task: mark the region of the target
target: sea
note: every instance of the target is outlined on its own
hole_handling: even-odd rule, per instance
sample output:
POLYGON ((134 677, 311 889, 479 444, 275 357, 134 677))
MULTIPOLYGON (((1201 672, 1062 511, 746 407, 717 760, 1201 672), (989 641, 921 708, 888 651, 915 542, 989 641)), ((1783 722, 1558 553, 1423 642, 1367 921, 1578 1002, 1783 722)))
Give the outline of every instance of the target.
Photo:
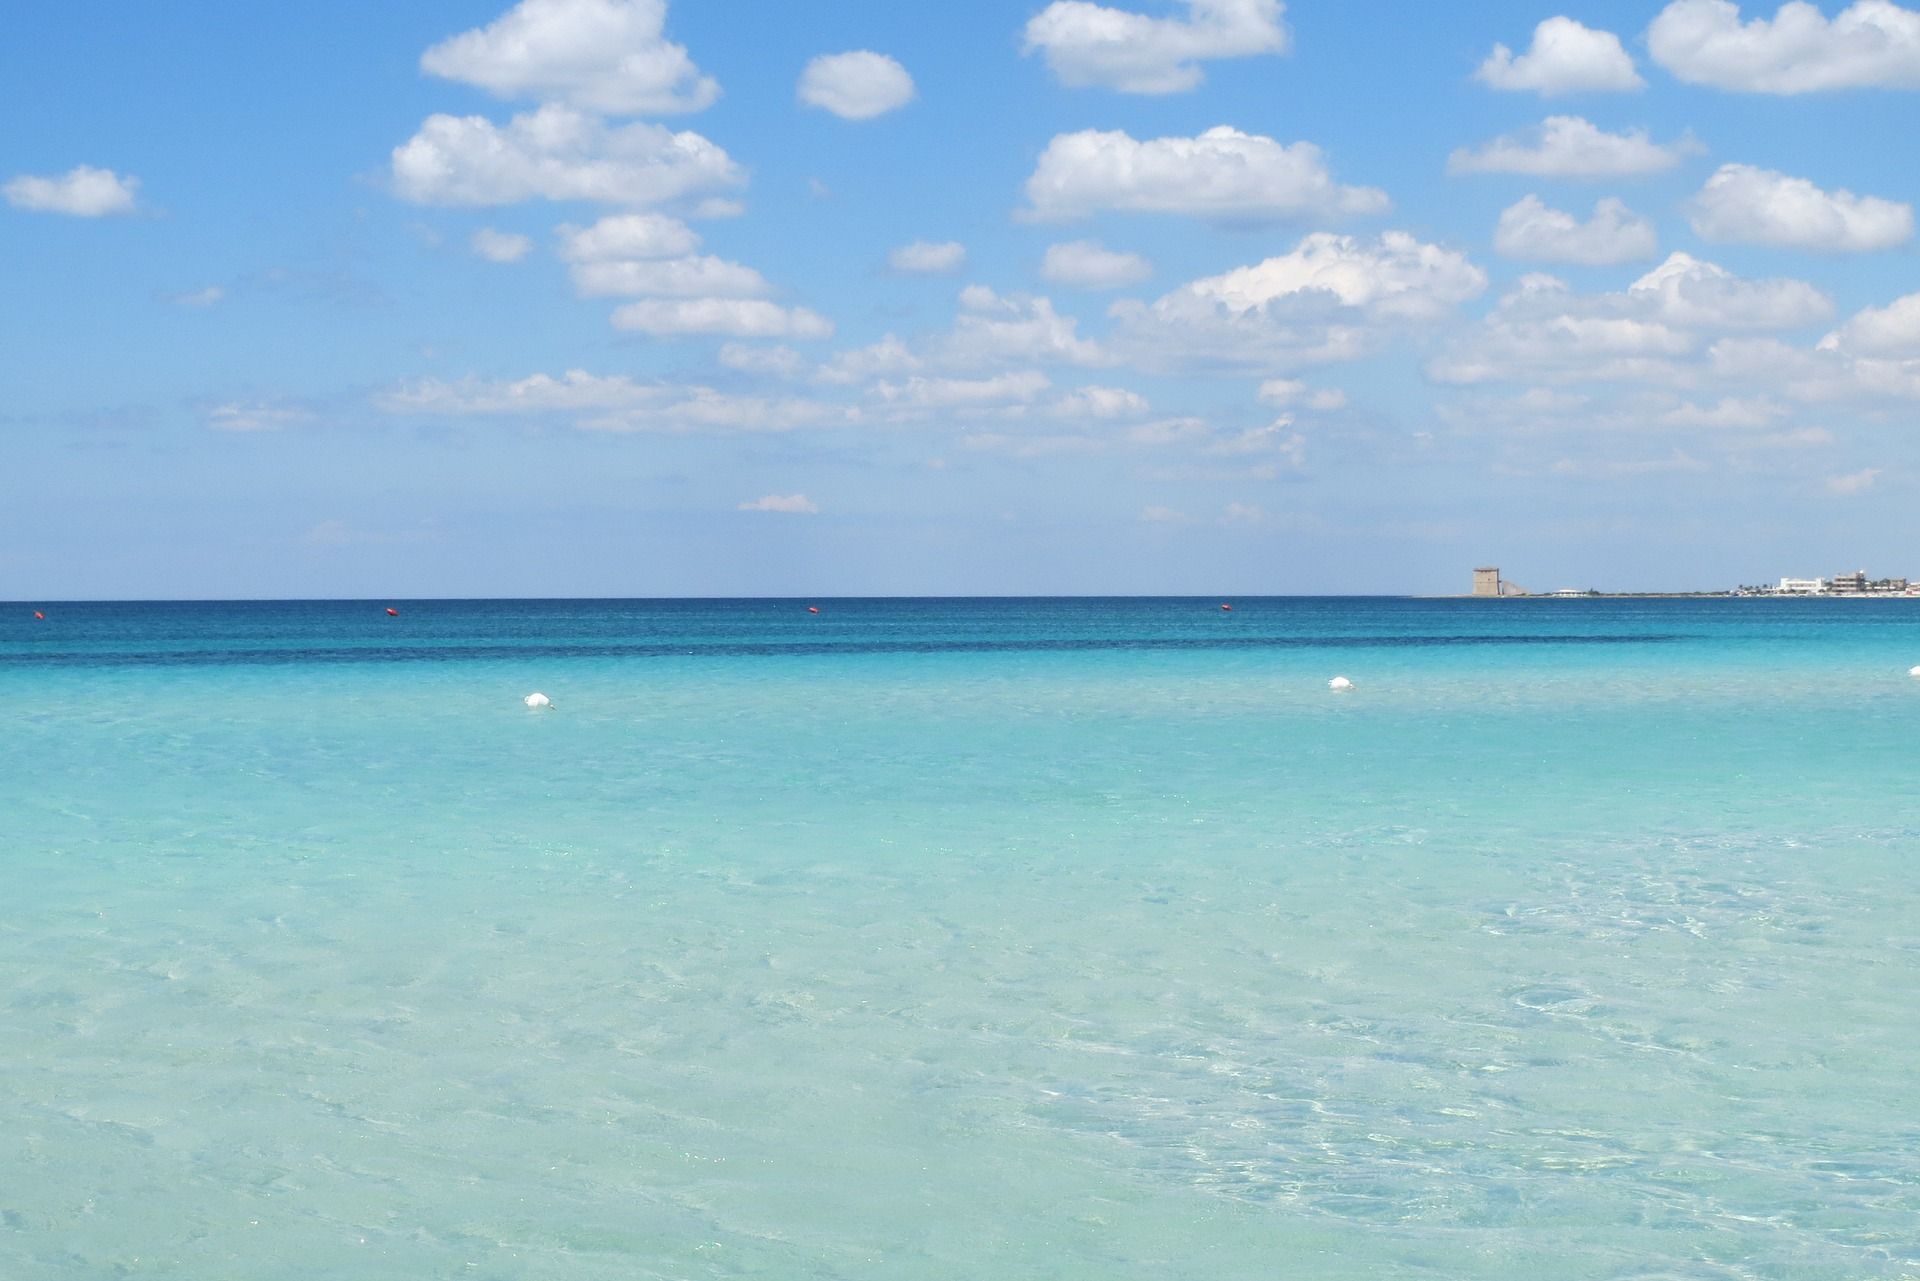
POLYGON ((12 1279, 1092 1279, 1353 1278, 1920 1278, 1920 600, 1072 598, 28 603, 0 606, 0 1277, 12 1279))

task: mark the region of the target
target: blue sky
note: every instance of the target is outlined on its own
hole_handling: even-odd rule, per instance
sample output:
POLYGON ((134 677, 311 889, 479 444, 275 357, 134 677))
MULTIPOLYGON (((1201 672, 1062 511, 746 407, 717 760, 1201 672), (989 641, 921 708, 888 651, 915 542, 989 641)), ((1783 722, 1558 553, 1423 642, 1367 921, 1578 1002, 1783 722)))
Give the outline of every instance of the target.
POLYGON ((1920 12, 1887 2, 1399 5, 1223 0, 969 4, 428 0, 413 4, 16 5, 0 63, 13 128, 0 154, 5 405, 0 407, 0 598, 295 596, 1433 592, 1465 590, 1472 565, 1495 562, 1528 587, 1689 588, 1856 568, 1917 575, 1913 420, 1920 403, 1920 281, 1913 233, 1920 12))

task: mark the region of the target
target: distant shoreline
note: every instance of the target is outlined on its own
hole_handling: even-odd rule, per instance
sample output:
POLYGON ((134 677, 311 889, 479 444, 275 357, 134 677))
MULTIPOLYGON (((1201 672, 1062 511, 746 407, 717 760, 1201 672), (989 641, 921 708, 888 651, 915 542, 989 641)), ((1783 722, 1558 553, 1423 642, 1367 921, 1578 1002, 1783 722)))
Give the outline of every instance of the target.
POLYGON ((1777 592, 1743 593, 1722 590, 1718 591, 1681 591, 1583 592, 1573 595, 1560 595, 1549 593, 1534 593, 1496 596, 1461 593, 1419 599, 1487 600, 1492 601, 1570 601, 1606 599, 1728 599, 1820 601, 1833 600, 1863 601, 1920 600, 1920 594, 1887 592, 1871 593, 1781 593, 1777 592))

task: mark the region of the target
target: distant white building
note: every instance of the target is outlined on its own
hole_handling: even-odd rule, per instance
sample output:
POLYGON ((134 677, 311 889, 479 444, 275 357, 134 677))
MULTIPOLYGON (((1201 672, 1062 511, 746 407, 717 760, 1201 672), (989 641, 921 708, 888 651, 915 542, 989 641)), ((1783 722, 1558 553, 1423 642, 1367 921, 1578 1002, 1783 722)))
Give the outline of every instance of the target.
POLYGON ((1782 577, 1776 590, 1782 594, 1825 594, 1828 589, 1827 579, 1821 578, 1809 579, 1782 577))

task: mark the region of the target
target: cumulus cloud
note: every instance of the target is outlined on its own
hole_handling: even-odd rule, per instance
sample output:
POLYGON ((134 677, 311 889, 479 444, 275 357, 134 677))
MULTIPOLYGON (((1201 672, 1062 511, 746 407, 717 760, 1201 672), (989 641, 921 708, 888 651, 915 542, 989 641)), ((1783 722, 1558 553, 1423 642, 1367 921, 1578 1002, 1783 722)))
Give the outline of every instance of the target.
POLYGON ((722 365, 743 373, 789 379, 799 377, 807 371, 808 363, 798 351, 784 345, 761 346, 735 342, 724 343, 716 355, 722 365))
POLYGON ((212 307, 226 298, 226 290, 220 285, 210 285, 200 290, 171 296, 168 300, 178 305, 199 308, 212 307))
POLYGON ((1094 241, 1079 240, 1050 245, 1045 252, 1041 268, 1041 276, 1050 282, 1085 289, 1109 289, 1143 281, 1152 275, 1152 265, 1139 254, 1111 251, 1094 241))
POLYGON ((1150 409, 1149 401, 1131 390, 1093 385, 1086 385, 1058 398, 1050 408, 1055 416, 1066 418, 1110 419, 1135 416, 1147 413, 1150 409))
POLYGON ((1575 178, 1609 178, 1638 176, 1666 171, 1676 166, 1685 155, 1698 151, 1698 145, 1685 138, 1670 144, 1655 144, 1643 128, 1613 135, 1578 116, 1550 116, 1537 128, 1501 136, 1477 148, 1456 149, 1449 157, 1448 171, 1455 174, 1506 173, 1575 178))
POLYGON ((1727 164, 1716 171, 1690 203, 1690 220, 1695 232, 1708 240, 1745 242, 1825 252, 1861 252, 1888 248, 1908 240, 1914 227, 1911 205, 1841 190, 1828 192, 1803 179, 1749 165, 1727 164))
POLYGON ((600 297, 750 298, 761 297, 773 292, 768 281, 755 269, 707 254, 674 259, 593 261, 574 264, 569 272, 581 296, 600 297))
POLYGON ((658 337, 717 336, 737 338, 775 338, 818 339, 832 336, 833 323, 817 313, 802 307, 787 307, 757 299, 695 298, 691 299, 650 299, 621 306, 612 315, 614 327, 658 337))
POLYGON ((1548 97, 1577 92, 1637 90, 1646 87, 1616 34, 1592 29, 1569 17, 1555 16, 1537 24, 1529 51, 1516 57, 1506 45, 1498 43, 1474 76, 1494 89, 1514 91, 1533 91, 1548 97))
POLYGON ((1267 379, 1259 385, 1257 395, 1262 402, 1279 407, 1297 407, 1317 411, 1335 411, 1346 407, 1349 399, 1343 390, 1336 388, 1313 388, 1303 381, 1294 379, 1267 379))
POLYGON ((1186 18, 1157 18, 1080 0, 1057 0, 1030 20, 1025 30, 1025 53, 1041 52, 1051 70, 1064 84, 1075 87, 1098 86, 1136 94, 1164 94, 1191 90, 1203 82, 1204 73, 1199 63, 1205 60, 1285 53, 1290 43, 1280 0, 1189 0, 1186 18))
POLYGON ((1373 214, 1387 209, 1387 195, 1375 188, 1342 186, 1332 181, 1319 148, 1305 141, 1289 145, 1221 125, 1192 138, 1172 137, 1140 141, 1121 131, 1086 130, 1053 137, 1026 183, 1029 217, 1045 220, 1081 218, 1103 209, 1188 214, 1222 220, 1264 220, 1373 214))
POLYGON ((892 57, 866 50, 814 57, 804 68, 797 87, 798 101, 821 108, 847 120, 868 120, 904 106, 915 98, 915 84, 906 69, 892 57))
POLYGON ((1109 309, 1120 323, 1122 348, 1132 362, 1153 367, 1265 368, 1353 359, 1373 348, 1391 327, 1435 321, 1485 289, 1486 275, 1459 252, 1420 242, 1405 232, 1387 232, 1373 241, 1321 232, 1306 236, 1290 253, 1184 285, 1149 305, 1126 299, 1109 309))
POLYGON ((1552 276, 1527 275, 1477 328, 1459 335, 1429 367, 1429 374, 1442 382, 1471 383, 1496 381, 1619 382, 1679 386, 1699 381, 1705 370, 1699 358, 1711 334, 1754 329, 1791 329, 1819 321, 1832 314, 1831 301, 1806 282, 1786 279, 1748 280, 1684 253, 1675 253, 1621 292, 1580 295, 1552 276))
POLYGON ((1096 342, 1078 336, 1076 318, 1059 315, 1048 298, 1020 294, 1003 296, 984 286, 972 285, 960 292, 961 309, 950 332, 939 345, 939 356, 948 363, 964 366, 1013 362, 1021 363, 1046 362, 1093 366, 1111 364, 1114 358, 1096 342))
POLYGON ((966 261, 966 249, 958 242, 939 242, 917 241, 892 249, 888 256, 888 267, 896 273, 931 275, 949 274, 959 271, 966 261))
POLYGON ((837 353, 819 368, 816 375, 820 382, 843 385, 857 383, 876 376, 909 372, 921 368, 925 362, 894 334, 888 334, 877 342, 866 347, 837 353))
POLYGON ((529 237, 520 234, 503 232, 490 228, 482 228, 474 233, 470 240, 470 247, 476 255, 494 263, 507 264, 519 261, 531 251, 533 243, 529 237))
POLYGON ((1680 251, 1627 287, 1626 296, 1632 304, 1668 323, 1686 327, 1724 329, 1791 329, 1820 321, 1833 314, 1831 300, 1805 281, 1780 278, 1747 281, 1713 263, 1702 261, 1680 251))
POLYGON ((701 244, 701 238, 680 220, 656 213, 632 213, 607 216, 585 229, 564 223, 557 229, 560 241, 560 255, 563 260, 574 263, 614 260, 679 257, 691 254, 701 244))
POLYGON ((1872 487, 1881 473, 1881 468, 1866 468, 1856 472, 1832 476, 1825 481, 1825 488, 1832 494, 1844 496, 1860 493, 1872 487))
POLYGON ((536 198, 636 205, 658 204, 742 183, 745 176, 723 149, 697 134, 640 122, 616 127, 567 106, 548 103, 535 112, 514 116, 504 128, 478 116, 431 115, 413 137, 392 152, 392 176, 396 192, 407 201, 422 204, 476 206, 500 205, 536 198))
POLYGON ((1328 298, 1347 308, 1364 309, 1378 315, 1430 319, 1454 304, 1476 297, 1485 287, 1486 275, 1461 254, 1418 241, 1405 232, 1388 232, 1373 243, 1325 232, 1306 236, 1292 252, 1188 284, 1180 293, 1240 313, 1263 309, 1280 300, 1311 295, 1328 298))
POLYGON ((428 48, 419 61, 428 74, 475 85, 501 98, 523 98, 563 102, 588 111, 618 115, 648 115, 694 111, 710 105, 720 94, 716 81, 700 73, 682 46, 664 40, 665 0, 525 0, 487 26, 465 32, 428 48))
POLYGON ((1040 371, 1024 370, 983 378, 911 377, 900 383, 880 382, 873 389, 874 395, 885 404, 898 408, 919 410, 979 407, 1032 402, 1050 387, 1050 380, 1040 371))
POLYGON ((139 178, 117 174, 112 170, 80 165, 62 175, 54 176, 19 175, 7 181, 1 191, 10 205, 25 210, 60 213, 82 218, 132 213, 135 208, 139 178))
POLYGON ((1589 220, 1583 224, 1570 214, 1550 207, 1531 194, 1501 212, 1493 244, 1503 256, 1525 260, 1572 263, 1591 266, 1610 265, 1651 257, 1657 250, 1657 237, 1652 223, 1629 210, 1617 197, 1599 200, 1589 220))
POLYGON ((1881 308, 1864 308, 1838 330, 1822 339, 1819 345, 1823 350, 1842 350, 1872 356, 1920 357, 1920 293, 1906 295, 1881 308))
POLYGON ((797 493, 789 495, 769 494, 756 499, 739 503, 736 510, 792 514, 814 515, 819 512, 818 506, 803 494, 797 493))
POLYGON ((1681 80, 1727 90, 1785 95, 1851 88, 1920 88, 1920 14, 1885 0, 1858 0, 1829 20, 1813 4, 1796 1, 1781 5, 1773 19, 1758 17, 1742 24, 1739 6, 1729 0, 1674 0, 1656 16, 1646 35, 1653 60, 1681 80))

